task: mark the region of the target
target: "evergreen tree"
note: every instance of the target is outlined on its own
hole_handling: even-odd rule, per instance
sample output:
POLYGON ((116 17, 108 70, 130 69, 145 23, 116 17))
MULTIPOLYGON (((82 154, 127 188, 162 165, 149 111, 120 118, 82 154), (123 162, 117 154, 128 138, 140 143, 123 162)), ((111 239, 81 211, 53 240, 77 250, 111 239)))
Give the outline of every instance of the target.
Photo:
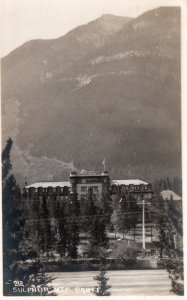
POLYGON ((103 194, 100 201, 98 203, 98 207, 104 212, 105 216, 105 220, 106 226, 108 226, 109 227, 111 223, 112 207, 112 199, 111 201, 109 193, 103 193, 103 194))
POLYGON ((2 202, 3 224, 3 280, 4 284, 3 287, 4 291, 4 295, 11 295, 13 291, 14 281, 18 278, 22 277, 22 273, 19 266, 19 262, 22 258, 22 252, 19 248, 19 244, 22 239, 23 230, 25 223, 24 219, 19 208, 20 202, 20 194, 15 193, 16 187, 16 183, 15 179, 13 175, 9 175, 12 166, 10 159, 10 153, 12 146, 12 140, 9 138, 5 147, 2 153, 2 187, 3 185, 2 194, 2 202))
POLYGON ((93 195, 93 190, 90 188, 88 192, 87 199, 87 200, 84 207, 84 214, 82 218, 81 227, 83 229, 89 234, 89 244, 88 248, 89 256, 93 257, 98 254, 99 250, 99 246, 100 248, 102 246, 107 247, 108 241, 106 234, 107 218, 106 220, 105 214, 106 214, 103 210, 101 206, 101 203, 98 202, 94 194, 93 195))
POLYGON ((32 215, 30 215, 31 222, 29 222, 29 227, 32 239, 36 248, 37 248, 37 255, 40 255, 41 247, 41 238, 42 240, 41 233, 40 221, 39 218, 40 218, 41 202, 42 201, 41 196, 36 200, 34 200, 32 199, 30 204, 31 210, 32 215))
POLYGON ((54 240, 53 236, 51 223, 50 218, 50 214, 48 208, 46 197, 44 194, 42 201, 39 221, 40 227, 39 231, 40 233, 40 243, 41 249, 45 252, 47 252, 47 256, 49 255, 49 251, 53 248, 52 245, 52 244, 54 240))
POLYGON ((152 215, 152 219, 156 226, 157 226, 159 233, 159 242, 160 258, 164 257, 163 256, 163 253, 166 249, 167 245, 167 241, 166 222, 166 215, 165 206, 163 198, 159 195, 155 195, 155 196, 152 202, 153 208, 154 209, 156 209, 156 212, 152 215))
POLYGON ((117 213, 116 209, 114 210, 113 211, 111 218, 112 231, 114 231, 115 235, 115 240, 116 238, 116 233, 117 233, 119 229, 118 230, 117 219, 117 213))
POLYGON ((72 258, 72 259, 76 259, 78 257, 78 253, 79 237, 79 226, 76 220, 76 217, 72 217, 69 221, 68 232, 68 256, 72 258))
POLYGON ((157 195, 160 194, 161 191, 166 190, 173 190, 173 191, 181 196, 182 194, 182 180, 178 177, 174 177, 173 179, 169 177, 164 178, 157 179, 153 182, 153 186, 154 190, 157 195))
POLYGON ((138 218, 140 210, 140 208, 137 204, 137 200, 133 198, 133 197, 129 192, 128 194, 122 195, 115 213, 115 219, 113 218, 114 219, 116 228, 119 228, 119 231, 121 231, 124 239, 124 235, 126 231, 127 233, 131 228, 135 228, 138 222, 138 218))
MULTIPOLYGON (((17 296, 30 295, 30 291, 26 290, 31 287, 30 278, 34 275, 36 286, 40 286, 41 280, 41 276, 39 276, 38 271, 39 265, 34 263, 28 264, 27 261, 29 259, 33 260, 36 254, 36 252, 30 248, 30 245, 26 242, 30 232, 25 230, 25 224, 26 222, 22 210, 20 209, 21 205, 21 195, 20 190, 16 183, 14 176, 9 174, 11 167, 10 156, 10 152, 13 140, 9 139, 2 155, 2 177, 3 181, 2 200, 3 224, 3 293, 7 296, 17 296)), ((47 294, 50 292, 48 291, 39 290, 39 294, 47 294)), ((45 278, 45 285, 50 281, 43 273, 43 278, 45 278)), ((44 280, 42 284, 44 285, 44 280)))
POLYGON ((77 193, 74 193, 70 195, 70 199, 69 200, 71 205, 70 207, 71 215, 79 216, 80 214, 80 204, 78 200, 78 196, 77 193))
POLYGON ((176 201, 172 200, 173 199, 168 200, 164 200, 160 195, 156 195, 153 202, 153 208, 155 207, 158 211, 153 215, 152 219, 155 224, 156 224, 159 231, 159 240, 160 254, 160 258, 164 257, 163 256, 163 252, 169 256, 167 257, 178 256, 177 251, 180 252, 180 250, 175 244, 175 236, 179 237, 181 241, 182 239, 182 210, 179 210, 181 209, 177 207, 176 201))
POLYGON ((106 266, 107 262, 106 258, 107 254, 105 250, 103 249, 101 249, 100 255, 100 259, 99 274, 94 277, 94 281, 95 279, 98 283, 98 286, 96 287, 95 288, 93 293, 97 296, 110 296, 111 294, 109 291, 109 290, 111 287, 112 286, 108 284, 109 277, 106 276, 106 266))
POLYGON ((159 210, 158 214, 155 215, 154 220, 156 223, 159 230, 160 246, 160 256, 168 271, 170 275, 172 282, 172 292, 179 295, 184 295, 184 288, 182 283, 178 284, 177 279, 184 280, 183 259, 183 241, 182 236, 183 232, 182 227, 182 208, 181 203, 177 203, 176 201, 172 200, 165 200, 160 196, 158 194, 154 200, 154 204, 159 210), (163 251, 167 255, 167 259, 163 259, 163 251))
POLYGON ((89 189, 87 196, 87 200, 85 201, 84 199, 84 205, 83 203, 82 208, 81 215, 83 216, 81 219, 81 228, 85 233, 86 234, 89 232, 92 225, 92 222, 90 222, 94 219, 92 217, 96 215, 97 211, 97 207, 95 201, 96 200, 94 196, 93 191, 92 189, 89 189))
POLYGON ((97 216, 93 218, 92 225, 90 232, 91 240, 91 246, 97 246, 101 245, 102 246, 106 246, 108 241, 106 233, 106 224, 103 216, 103 211, 101 210, 97 213, 101 215, 102 216, 97 216))
POLYGON ((67 246, 68 252, 68 256, 74 259, 75 259, 78 257, 78 253, 79 237, 80 228, 79 223, 77 219, 79 217, 80 213, 80 208, 79 203, 77 198, 77 194, 73 193, 75 194, 72 194, 70 199, 69 204, 67 225, 66 230, 67 228, 68 244, 68 248, 67 246))
POLYGON ((90 257, 94 257, 98 255, 101 247, 107 248, 108 246, 108 240, 106 232, 106 224, 105 220, 104 213, 101 209, 98 209, 97 214, 90 220, 89 237, 89 255, 90 257))
POLYGON ((5 181, 5 179, 9 173, 12 167, 12 165, 10 159, 10 153, 12 146, 13 142, 11 138, 10 137, 7 141, 7 143, 5 147, 2 152, 2 176, 3 184, 5 184, 4 179, 5 181))
POLYGON ((57 201, 54 211, 55 209, 55 213, 54 216, 57 221, 57 248, 59 253, 61 257, 65 256, 68 241, 67 224, 67 220, 65 212, 65 209, 63 205, 61 205, 60 201, 57 200, 57 201))
POLYGON ((172 184, 173 190, 175 192, 181 196, 182 196, 182 179, 178 177, 174 177, 172 184))
POLYGON ((14 195, 14 189, 16 185, 16 182, 13 176, 11 175, 4 182, 2 199, 3 201, 3 260, 4 266, 3 264, 4 276, 4 295, 11 295, 13 290, 14 281, 22 277, 22 273, 19 264, 20 260, 22 260, 22 252, 19 248, 19 244, 22 239, 24 225, 25 221, 19 209, 19 199, 16 199, 14 195))

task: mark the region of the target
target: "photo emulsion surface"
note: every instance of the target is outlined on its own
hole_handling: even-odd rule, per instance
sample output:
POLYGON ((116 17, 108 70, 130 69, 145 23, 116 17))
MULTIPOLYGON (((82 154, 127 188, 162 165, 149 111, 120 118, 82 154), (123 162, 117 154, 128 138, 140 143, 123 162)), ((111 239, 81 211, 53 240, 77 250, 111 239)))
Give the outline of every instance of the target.
POLYGON ((109 1, 107 6, 105 1, 76 1, 68 8, 67 1, 44 1, 34 10, 35 0, 28 0, 28 7, 14 5, 8 0, 5 6, 16 13, 10 16, 11 37, 7 35, 7 39, 12 42, 9 49, 4 52, 1 59, 2 121, 2 226, 3 248, 3 278, 2 287, 4 296, 161 296, 184 295, 182 203, 181 141, 181 6, 156 6, 156 1, 129 4, 125 1, 109 1))

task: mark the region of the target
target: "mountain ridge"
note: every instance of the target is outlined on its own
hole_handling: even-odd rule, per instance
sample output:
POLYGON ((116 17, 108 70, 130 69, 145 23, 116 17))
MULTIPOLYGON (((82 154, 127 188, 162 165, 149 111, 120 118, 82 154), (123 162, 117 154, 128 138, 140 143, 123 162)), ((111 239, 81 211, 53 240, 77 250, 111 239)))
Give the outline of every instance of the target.
MULTIPOLYGON (((57 68, 45 61, 45 53, 40 53, 43 61, 41 69, 35 61, 33 66, 20 60, 19 64, 23 63, 22 75, 15 84, 16 71, 12 67, 10 79, 5 71, 7 66, 3 65, 4 81, 3 96, 4 106, 6 101, 10 102, 7 111, 14 101, 13 96, 20 104, 18 116, 18 132, 16 136, 16 143, 22 151, 27 151, 28 145, 31 145, 29 155, 35 157, 45 156, 50 158, 53 156, 65 162, 75 161, 77 168, 97 169, 101 161, 106 157, 110 173, 118 178, 141 177, 150 178, 155 176, 173 174, 181 175, 180 101, 180 9, 166 8, 159 8, 130 20, 109 38, 105 39, 103 45, 85 48, 84 55, 76 60, 70 60, 69 66, 65 65, 63 57, 57 68), (6 90, 8 86, 12 86, 10 90, 6 90)), ((53 48, 51 61, 57 59, 53 48)), ((86 27, 81 27, 84 36, 87 32, 86 27)))

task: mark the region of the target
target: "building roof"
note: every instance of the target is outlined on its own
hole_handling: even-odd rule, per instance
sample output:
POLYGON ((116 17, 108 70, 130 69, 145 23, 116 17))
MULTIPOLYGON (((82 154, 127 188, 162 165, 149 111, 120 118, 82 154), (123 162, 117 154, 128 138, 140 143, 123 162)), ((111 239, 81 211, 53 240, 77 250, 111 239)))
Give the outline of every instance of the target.
POLYGON ((101 173, 93 171, 87 171, 83 170, 80 172, 72 172, 70 173, 70 177, 98 177, 109 176, 108 172, 106 171, 104 171, 101 173))
MULTIPOLYGON (((71 177, 103 177, 103 175, 101 174, 78 174, 74 175, 71 175, 71 177)), ((105 176, 108 176, 108 174, 105 174, 105 176)))
POLYGON ((127 180, 113 180, 112 179, 111 184, 122 185, 131 185, 129 184, 138 185, 142 184, 144 185, 148 185, 148 183, 139 179, 129 179, 127 180))
POLYGON ((27 186, 24 188, 30 188, 32 187, 37 188, 41 187, 43 188, 54 187, 52 188, 59 187, 66 187, 64 186, 70 187, 70 182, 68 181, 66 182, 37 182, 27 186))
POLYGON ((182 198, 173 191, 171 190, 164 190, 160 193, 162 197, 164 200, 170 200, 172 196, 173 200, 178 201, 182 200, 182 198))

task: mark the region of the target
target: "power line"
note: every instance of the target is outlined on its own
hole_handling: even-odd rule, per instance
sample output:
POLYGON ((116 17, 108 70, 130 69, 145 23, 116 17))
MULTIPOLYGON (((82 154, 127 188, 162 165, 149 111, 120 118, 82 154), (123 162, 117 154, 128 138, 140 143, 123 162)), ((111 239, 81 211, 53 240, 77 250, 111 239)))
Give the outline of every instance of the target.
MULTIPOLYGON (((25 221, 27 222, 34 221, 38 222, 39 221, 56 220, 73 219, 73 220, 77 218, 82 219, 80 218, 85 219, 85 218, 89 219, 92 218, 92 220, 95 216, 96 218, 99 217, 104 217, 111 216, 111 214, 104 214, 100 215, 86 215, 80 216, 82 215, 78 216, 69 216, 61 218, 57 218, 55 217, 51 218, 37 219, 29 219, 25 221)), ((137 214, 141 214, 143 212, 139 211, 135 211, 133 212, 120 213, 116 214, 119 216, 120 215, 137 214)), ((161 213, 157 210, 152 210, 154 211, 149 211, 150 213, 154 213, 153 212, 162 214, 162 213, 161 213)), ((163 215, 165 215, 165 213, 163 213, 163 215)))
MULTIPOLYGON (((52 199, 47 199, 45 200, 50 200, 52 204, 56 203, 60 202, 58 203, 66 202, 64 203, 70 204, 74 203, 74 200, 67 199, 69 200, 53 199, 51 200, 52 199)), ((25 199, 23 202, 23 203, 27 202, 32 203, 36 203, 43 200, 43 198, 41 199, 25 199)), ((126 201, 125 199, 123 203, 127 204, 126 203, 136 204, 137 206, 141 205, 136 202, 140 200, 134 199, 136 200, 126 201)), ((80 202, 85 201, 85 202, 87 201, 88 203, 88 199, 83 199, 79 200, 76 201, 80 202)), ((144 204, 146 205, 152 202, 150 201, 147 203, 144 204)), ((121 203, 123 202, 119 200, 118 202, 121 203)), ((65 196, 63 197, 68 197, 66 196, 65 196)), ((110 204, 110 201, 109 202, 110 204)))

